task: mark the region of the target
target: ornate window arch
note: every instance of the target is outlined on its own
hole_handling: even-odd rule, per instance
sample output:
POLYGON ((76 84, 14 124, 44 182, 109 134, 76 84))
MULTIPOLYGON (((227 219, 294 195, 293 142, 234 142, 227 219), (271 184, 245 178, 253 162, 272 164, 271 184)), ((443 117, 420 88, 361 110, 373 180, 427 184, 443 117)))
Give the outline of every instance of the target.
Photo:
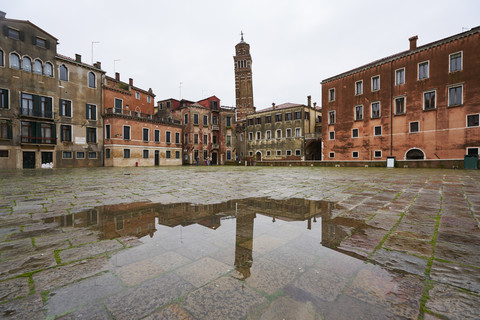
POLYGON ((31 59, 27 56, 24 56, 22 60, 22 70, 29 72, 33 71, 32 70, 32 63, 31 59))
POLYGON ((405 157, 406 160, 421 160, 425 159, 425 155, 423 151, 417 148, 411 148, 406 152, 405 157))
POLYGON ((20 69, 20 59, 19 55, 15 53, 11 53, 10 56, 10 68, 16 69, 20 69))
POLYGON ((91 88, 96 88, 96 77, 95 73, 94 73, 90 71, 88 74, 88 86, 91 88))
POLYGON ((37 74, 42 74, 43 72, 43 66, 41 60, 37 59, 35 59, 33 65, 33 72, 37 74))

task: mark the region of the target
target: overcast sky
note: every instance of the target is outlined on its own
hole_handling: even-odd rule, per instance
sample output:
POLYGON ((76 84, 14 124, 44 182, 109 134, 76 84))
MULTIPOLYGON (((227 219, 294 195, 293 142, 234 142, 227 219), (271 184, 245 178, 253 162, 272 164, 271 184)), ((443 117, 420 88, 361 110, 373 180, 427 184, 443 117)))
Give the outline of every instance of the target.
POLYGON ((245 41, 250 44, 253 66, 254 101, 257 109, 288 102, 306 104, 307 95, 320 104, 321 80, 370 62, 409 49, 408 37, 419 35, 418 46, 450 36, 480 25, 480 0, 474 0, 417 0, 387 1, 360 0, 354 1, 326 0, 249 0, 241 1, 219 0, 212 1, 174 0, 145 1, 69 0, 16 0, 4 1, 0 10, 5 11, 10 19, 28 20, 59 39, 58 53, 72 57, 80 53, 84 62, 92 62, 92 41, 100 42, 93 45, 93 61, 100 61, 108 76, 114 76, 114 71, 119 72, 123 81, 134 78, 134 85, 144 89, 152 88, 158 100, 169 98, 183 98, 195 101, 215 94, 221 100, 221 105, 235 106, 233 57, 235 45, 240 41, 240 33, 243 29, 245 41))

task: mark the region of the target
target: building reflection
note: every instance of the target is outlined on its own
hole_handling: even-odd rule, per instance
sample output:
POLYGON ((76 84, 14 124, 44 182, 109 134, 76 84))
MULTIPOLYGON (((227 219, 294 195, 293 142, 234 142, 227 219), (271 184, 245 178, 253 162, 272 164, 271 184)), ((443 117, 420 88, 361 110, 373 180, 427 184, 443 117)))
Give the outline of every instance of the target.
POLYGON ((257 215, 270 217, 273 224, 277 221, 304 221, 306 229, 312 230, 312 224, 321 223, 320 244, 333 249, 358 226, 354 221, 331 216, 335 203, 324 201, 316 201, 295 198, 284 200, 277 200, 266 198, 251 198, 239 200, 232 200, 221 203, 203 205, 199 204, 183 203, 160 205, 147 202, 103 206, 81 212, 44 219, 45 223, 57 223, 59 227, 86 227, 99 231, 101 239, 109 239, 133 236, 141 238, 146 236, 153 237, 156 231, 156 224, 173 228, 179 226, 183 227, 196 224, 215 230, 220 227, 223 219, 236 218, 235 251, 234 265, 243 279, 249 278, 253 261, 254 239, 254 223, 257 215))

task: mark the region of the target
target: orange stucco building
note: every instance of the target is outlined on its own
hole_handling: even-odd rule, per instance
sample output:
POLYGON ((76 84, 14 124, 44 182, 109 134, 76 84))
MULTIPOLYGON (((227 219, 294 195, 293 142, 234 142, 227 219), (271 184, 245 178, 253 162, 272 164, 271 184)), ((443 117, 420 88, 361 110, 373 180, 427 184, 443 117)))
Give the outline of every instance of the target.
POLYGON ((448 160, 463 159, 465 155, 478 155, 480 148, 480 129, 479 124, 480 102, 480 54, 480 26, 467 31, 432 43, 417 47, 417 36, 410 38, 410 46, 409 50, 381 59, 322 81, 322 123, 323 159, 337 161, 368 161, 383 160, 392 155, 398 160, 448 160))

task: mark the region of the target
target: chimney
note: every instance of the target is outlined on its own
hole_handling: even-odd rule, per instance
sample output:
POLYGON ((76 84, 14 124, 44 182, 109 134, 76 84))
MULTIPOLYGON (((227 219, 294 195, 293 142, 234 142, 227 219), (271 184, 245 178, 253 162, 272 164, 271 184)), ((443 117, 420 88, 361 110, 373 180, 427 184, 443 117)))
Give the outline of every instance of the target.
POLYGON ((272 109, 275 110, 275 103, 272 103, 272 109))
POLYGON ((116 72, 115 75, 115 79, 118 81, 120 81, 120 73, 116 72))
POLYGON ((314 109, 315 108, 316 108, 317 103, 315 101, 313 104, 314 109))
POLYGON ((81 55, 79 54, 75 54, 75 61, 79 63, 83 62, 81 60, 81 55))
POLYGON ((414 36, 410 38, 409 37, 410 45, 410 51, 415 50, 417 47, 417 42, 418 36, 416 36, 418 35, 414 36))
POLYGON ((131 78, 129 78, 129 85, 132 86, 133 86, 133 79, 131 78))
POLYGON ((311 107, 311 96, 309 96, 311 95, 307 96, 307 103, 308 107, 311 107))
POLYGON ((0 11, 0 19, 5 19, 6 17, 6 12, 0 11))
POLYGON ((95 68, 100 69, 101 69, 101 62, 97 61, 94 65, 95 68))

